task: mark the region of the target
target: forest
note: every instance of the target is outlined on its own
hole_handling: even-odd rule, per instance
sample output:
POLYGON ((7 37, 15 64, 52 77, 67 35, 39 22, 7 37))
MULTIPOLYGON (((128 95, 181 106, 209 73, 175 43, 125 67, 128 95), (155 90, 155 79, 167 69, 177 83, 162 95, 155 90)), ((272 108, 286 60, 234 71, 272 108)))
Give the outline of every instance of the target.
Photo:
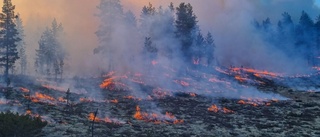
MULTIPOLYGON (((262 17, 249 12, 239 11, 235 8, 230 11, 230 0, 215 1, 221 5, 210 5, 214 8, 221 8, 223 14, 204 12, 218 17, 213 18, 196 13, 200 6, 191 2, 170 2, 165 5, 158 5, 159 1, 149 2, 140 7, 138 11, 129 9, 139 1, 130 0, 129 4, 124 0, 98 0, 91 2, 95 4, 95 13, 89 14, 95 19, 89 20, 79 13, 74 15, 59 13, 68 20, 60 17, 46 16, 45 27, 36 27, 24 22, 24 12, 18 13, 14 0, 3 0, 2 12, 0 14, 0 137, 80 136, 78 137, 98 136, 246 136, 320 136, 320 108, 320 79, 320 16, 314 17, 302 8, 300 15, 292 14, 287 11, 277 13, 279 18, 274 19, 261 11, 262 17), (69 20, 76 20, 80 24, 65 25, 69 20), (95 38, 84 48, 81 44, 91 40, 90 35, 95 38), (86 27, 77 27, 85 20, 86 27), (71 34, 69 30, 84 30, 71 34), (213 24, 207 23, 214 19, 213 24), (32 31, 33 26, 38 31, 32 31), (93 28, 94 32, 87 31, 93 28)), ((266 5, 270 3, 244 1, 244 3, 252 6, 266 5)), ((38 20, 34 21, 44 23, 38 20)))

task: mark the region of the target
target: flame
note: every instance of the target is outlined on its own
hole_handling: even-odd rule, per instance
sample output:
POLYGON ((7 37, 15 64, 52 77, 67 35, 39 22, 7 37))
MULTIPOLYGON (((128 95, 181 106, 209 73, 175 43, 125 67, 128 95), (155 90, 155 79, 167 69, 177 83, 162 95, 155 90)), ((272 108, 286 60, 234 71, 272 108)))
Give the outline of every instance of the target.
POLYGON ((129 96, 125 96, 122 98, 135 100, 141 101, 142 99, 141 98, 137 98, 131 95, 127 95, 129 96))
POLYGON ((188 94, 192 97, 196 97, 196 94, 194 93, 190 93, 188 94))
POLYGON ((209 111, 217 113, 219 109, 218 108, 214 103, 213 105, 208 108, 208 112, 209 111))
POLYGON ((217 113, 219 110, 223 112, 224 113, 233 113, 235 112, 231 110, 224 107, 222 109, 217 106, 217 105, 214 104, 212 105, 208 108, 208 112, 209 111, 217 113))
POLYGON ((264 71, 252 69, 250 68, 231 68, 231 71, 240 73, 243 72, 251 73, 259 77, 261 77, 261 75, 268 76, 276 77, 280 75, 280 74, 272 72, 269 72, 264 70, 264 71))
POLYGON ((67 102, 67 100, 62 97, 59 97, 58 100, 60 102, 67 102))
POLYGON ((247 80, 247 79, 240 76, 241 75, 237 75, 236 74, 235 79, 241 82, 243 82, 247 80))
POLYGON ((92 99, 84 98, 82 98, 78 99, 82 102, 93 102, 93 100, 92 99))
POLYGON ((94 113, 91 112, 92 113, 89 113, 88 119, 91 121, 95 120, 93 121, 97 122, 100 122, 100 118, 94 116, 94 113))
POLYGON ((108 78, 103 81, 100 85, 100 88, 103 89, 108 87, 112 85, 113 83, 114 78, 110 77, 112 78, 108 78))
POLYGON ((184 122, 183 120, 180 120, 175 117, 172 113, 168 112, 167 111, 165 115, 161 115, 154 113, 152 113, 148 114, 150 113, 141 112, 141 110, 139 106, 136 106, 136 111, 133 117, 138 120, 142 120, 146 122, 151 122, 155 124, 159 124, 163 123, 168 124, 180 124, 184 122))
POLYGON ((235 112, 231 110, 224 107, 223 110, 224 113, 233 113, 235 112))
POLYGON ((31 92, 30 91, 30 90, 26 88, 21 87, 20 90, 25 93, 31 92))
MULTIPOLYGON (((272 99, 270 100, 258 98, 254 99, 250 98, 246 98, 246 100, 244 100, 242 99, 237 102, 237 104, 246 105, 251 105, 255 107, 259 107, 257 106, 262 105, 270 106, 272 102, 278 102, 278 100, 276 99, 272 99)), ((245 97, 240 97, 243 98, 245 97)))
POLYGON ((118 103, 118 100, 117 99, 110 100, 111 103, 116 103, 114 104, 118 103))
POLYGON ((138 120, 143 120, 143 117, 140 111, 140 107, 138 106, 136 106, 136 113, 134 114, 134 118, 138 120))
POLYGON ((34 96, 32 98, 31 96, 31 101, 36 103, 39 102, 41 101, 39 100, 46 101, 55 101, 55 98, 52 97, 48 95, 37 92, 36 92, 34 96))

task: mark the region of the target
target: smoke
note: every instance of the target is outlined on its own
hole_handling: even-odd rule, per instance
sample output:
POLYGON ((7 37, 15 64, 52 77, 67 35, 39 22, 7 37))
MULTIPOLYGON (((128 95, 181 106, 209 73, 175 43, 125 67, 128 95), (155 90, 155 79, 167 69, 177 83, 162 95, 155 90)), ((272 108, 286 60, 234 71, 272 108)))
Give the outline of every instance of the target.
MULTIPOLYGON (((184 77, 190 77, 189 65, 185 63, 180 51, 179 43, 169 32, 163 32, 171 26, 164 26, 165 21, 170 21, 171 14, 166 13, 161 16, 155 16, 146 20, 153 25, 145 28, 147 32, 138 29, 133 29, 127 26, 133 22, 121 21, 114 23, 112 35, 112 39, 100 44, 95 32, 101 29, 98 25, 105 24, 95 15, 99 14, 98 7, 100 0, 45 0, 37 0, 29 1, 19 0, 13 2, 16 6, 17 11, 22 15, 26 34, 27 52, 29 59, 29 72, 34 73, 33 65, 35 54, 41 34, 54 18, 63 25, 66 39, 65 46, 69 53, 68 66, 65 71, 68 75, 75 76, 95 76, 103 74, 110 70, 116 70, 120 74, 128 74, 135 75, 134 72, 140 72, 145 78, 140 81, 146 81, 147 84, 157 87, 164 87, 178 91, 183 91, 187 88, 178 85, 172 81, 178 80, 182 81, 184 77), (145 56, 143 53, 145 38, 151 35, 154 46, 159 50, 157 56, 149 55, 145 56), (106 54, 93 55, 94 49, 104 45, 113 45, 108 47, 106 54), (151 61, 156 61, 156 65, 151 65, 151 61), (163 76, 164 71, 169 77, 163 76), (168 56, 167 50, 172 52, 168 56), (153 81, 149 79, 158 79, 153 81), (146 76, 153 76, 152 78, 146 76)), ((306 64, 298 58, 293 59, 288 57, 280 51, 272 46, 269 42, 264 40, 257 30, 253 28, 252 21, 255 19, 260 21, 269 17, 274 25, 281 17, 281 13, 286 12, 292 15, 294 22, 298 21, 303 9, 314 19, 320 11, 313 1, 268 0, 270 1, 256 0, 245 0, 241 1, 233 0, 204 0, 200 2, 192 0, 176 0, 172 2, 176 8, 180 2, 192 3, 191 4, 197 17, 199 28, 204 35, 208 32, 212 32, 216 47, 215 56, 218 64, 225 66, 245 66, 260 69, 280 72, 295 73, 307 70, 306 64)), ((131 10, 136 17, 138 26, 142 7, 150 2, 157 10, 160 5, 165 12, 171 0, 122 0, 124 12, 131 10)), ((205 89, 209 86, 200 84, 209 82, 202 79, 197 81, 193 80, 187 82, 199 84, 203 87, 199 89, 193 88, 194 92, 206 94, 205 89)), ((137 95, 144 96, 145 94, 139 92, 141 88, 133 83, 127 83, 131 87, 135 87, 135 91, 137 95)), ((243 94, 251 93, 251 89, 243 94)), ((225 88, 215 90, 224 90, 225 88)), ((197 73, 193 75, 201 75, 197 73)))

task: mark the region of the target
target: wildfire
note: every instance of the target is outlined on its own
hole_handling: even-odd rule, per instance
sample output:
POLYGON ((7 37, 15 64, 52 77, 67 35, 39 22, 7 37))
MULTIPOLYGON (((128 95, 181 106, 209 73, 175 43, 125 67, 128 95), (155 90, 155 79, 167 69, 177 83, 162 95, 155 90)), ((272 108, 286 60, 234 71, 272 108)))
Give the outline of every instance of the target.
POLYGON ((138 120, 142 120, 146 122, 151 122, 155 124, 162 124, 160 123, 169 124, 180 124, 184 122, 184 120, 180 120, 175 117, 172 113, 168 112, 167 111, 165 115, 162 115, 154 113, 150 113, 150 114, 145 112, 141 112, 141 110, 139 106, 136 106, 136 112, 133 117, 138 120))
POLYGON ((269 100, 257 99, 253 99, 249 98, 245 100, 242 99, 237 102, 238 104, 245 105, 251 105, 255 107, 259 107, 257 106, 262 105, 270 106, 272 102, 277 102, 279 101, 275 99, 269 100))
POLYGON ((241 82, 243 82, 247 80, 247 79, 242 77, 238 75, 237 76, 236 74, 235 79, 241 82))
POLYGON ((21 87, 20 90, 25 93, 31 92, 30 91, 30 90, 26 88, 21 87))
POLYGON ((100 88, 102 88, 103 89, 108 87, 112 85, 113 83, 113 78, 111 77, 112 78, 108 78, 103 81, 104 82, 100 84, 100 88))
POLYGON ((37 92, 36 92, 34 96, 31 97, 31 101, 36 103, 42 101, 49 101, 50 102, 55 101, 55 98, 52 97, 48 95, 37 92))
POLYGON ((93 121, 94 120, 96 122, 103 122, 107 123, 120 124, 124 124, 125 122, 115 119, 112 118, 112 119, 108 117, 103 118, 99 118, 97 115, 95 118, 94 113, 90 112, 92 113, 89 113, 88 118, 88 120, 93 121))
POLYGON ((94 116, 94 113, 89 113, 88 119, 91 121, 95 120, 93 121, 97 122, 100 122, 100 118, 94 116))
POLYGON ((217 106, 217 105, 214 104, 212 105, 208 108, 208 111, 217 113, 218 111, 222 111, 224 113, 233 113, 235 112, 231 110, 224 107, 222 109, 217 106))
POLYGON ((114 104, 118 103, 118 100, 117 99, 110 100, 111 103, 116 103, 114 104))
POLYGON ((86 103, 90 102, 93 102, 93 100, 88 98, 80 98, 79 100, 82 102, 88 102, 86 103))
POLYGON ((127 96, 125 96, 122 98, 135 100, 141 101, 142 99, 141 98, 137 98, 133 96, 129 95, 127 96))
POLYGON ((241 72, 245 72, 254 74, 256 76, 261 77, 262 75, 267 76, 275 77, 279 76, 279 74, 272 72, 257 70, 249 68, 231 68, 231 71, 240 73, 241 75, 241 72))
POLYGON ((219 111, 218 107, 214 104, 208 108, 208 112, 209 111, 217 113, 219 111))
POLYGON ((196 97, 196 94, 194 93, 190 93, 188 94, 192 97, 196 97))

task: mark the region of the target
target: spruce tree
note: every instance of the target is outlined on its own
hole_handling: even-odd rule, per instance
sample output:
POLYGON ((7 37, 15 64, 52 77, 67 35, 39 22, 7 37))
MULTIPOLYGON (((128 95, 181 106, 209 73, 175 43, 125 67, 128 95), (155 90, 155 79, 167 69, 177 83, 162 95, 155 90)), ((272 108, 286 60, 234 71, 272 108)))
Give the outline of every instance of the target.
POLYGON ((61 23, 59 24, 57 23, 55 19, 53 21, 50 29, 48 28, 44 31, 38 43, 39 44, 39 48, 36 52, 36 59, 35 63, 36 71, 40 74, 49 76, 53 74, 55 78, 57 78, 59 74, 62 79, 64 61, 66 58, 67 54, 65 50, 62 45, 61 41, 60 36, 63 32, 63 28, 61 23))
POLYGON ((14 22, 15 18, 17 17, 14 12, 15 7, 12 3, 11 0, 4 0, 3 3, 2 12, 0 15, 0 24, 1 32, 0 30, 1 40, 1 44, 0 49, 1 53, 0 56, 0 60, 1 66, 5 66, 5 72, 4 77, 6 81, 9 81, 9 76, 8 78, 10 68, 14 67, 15 62, 19 59, 17 47, 17 43, 21 40, 18 36, 18 32, 16 28, 16 26, 14 22))
POLYGON ((187 60, 189 60, 191 56, 190 52, 189 50, 193 43, 193 36, 196 30, 197 26, 196 16, 193 12, 193 9, 190 3, 186 4, 185 3, 181 3, 176 9, 176 19, 175 23, 176 29, 176 35, 177 37, 180 41, 182 47, 182 51, 184 54, 187 60))
POLYGON ((20 68, 20 74, 24 75, 25 73, 26 75, 27 63, 27 59, 26 50, 25 48, 26 44, 24 40, 25 37, 24 32, 24 28, 22 23, 22 19, 21 19, 19 14, 17 14, 18 19, 17 17, 15 21, 16 25, 16 28, 19 34, 18 35, 19 39, 20 37, 21 39, 22 40, 17 43, 18 47, 18 54, 20 58, 19 64, 20 68))
POLYGON ((204 48, 205 50, 205 55, 207 58, 207 63, 208 65, 212 65, 214 58, 215 46, 212 34, 209 32, 208 31, 206 38, 205 37, 206 48, 204 48))

